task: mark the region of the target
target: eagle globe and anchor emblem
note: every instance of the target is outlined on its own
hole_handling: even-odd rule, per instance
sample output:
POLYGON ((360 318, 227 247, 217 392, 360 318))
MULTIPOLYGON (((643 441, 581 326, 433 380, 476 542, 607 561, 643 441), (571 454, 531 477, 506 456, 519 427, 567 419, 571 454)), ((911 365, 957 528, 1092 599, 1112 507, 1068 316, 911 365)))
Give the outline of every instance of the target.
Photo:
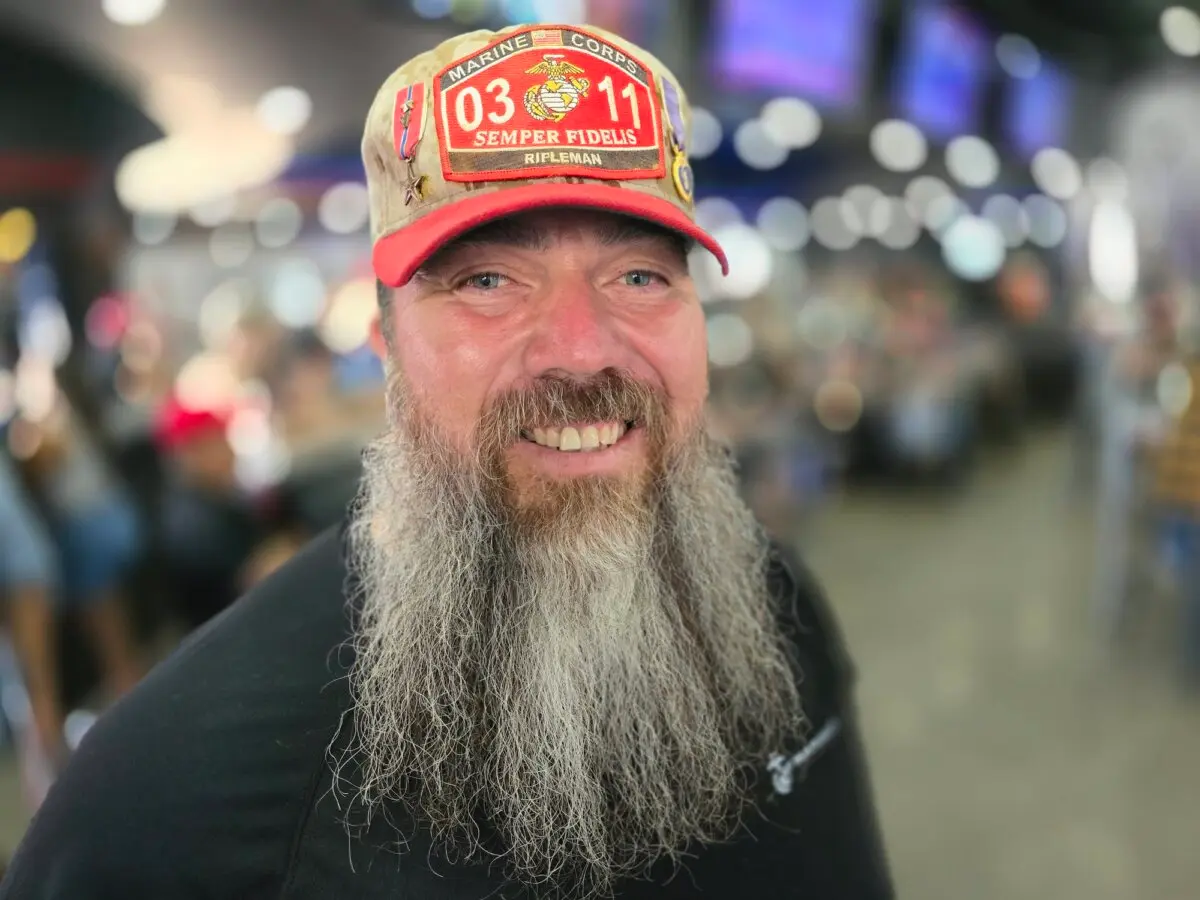
POLYGON ((538 120, 558 122, 578 106, 581 98, 586 98, 591 84, 583 75, 585 70, 566 60, 564 54, 545 54, 542 61, 528 69, 525 73, 545 76, 545 81, 530 87, 524 94, 524 106, 529 114, 538 120))

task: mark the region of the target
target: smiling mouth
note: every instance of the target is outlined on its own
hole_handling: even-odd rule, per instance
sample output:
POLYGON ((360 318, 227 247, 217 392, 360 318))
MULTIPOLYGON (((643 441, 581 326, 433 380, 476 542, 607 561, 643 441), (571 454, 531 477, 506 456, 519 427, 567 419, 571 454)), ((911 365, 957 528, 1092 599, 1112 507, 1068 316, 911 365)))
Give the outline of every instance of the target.
POLYGON ((570 425, 558 428, 554 427, 537 428, 521 431, 522 440, 547 448, 563 452, 591 452, 606 449, 617 443, 631 430, 637 426, 636 421, 621 421, 570 425))

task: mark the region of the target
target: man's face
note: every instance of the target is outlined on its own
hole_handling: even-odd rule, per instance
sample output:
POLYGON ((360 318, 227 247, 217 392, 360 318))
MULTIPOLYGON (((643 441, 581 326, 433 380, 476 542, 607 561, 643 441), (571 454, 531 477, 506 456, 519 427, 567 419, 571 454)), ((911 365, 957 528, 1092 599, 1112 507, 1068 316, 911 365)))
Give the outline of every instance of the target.
POLYGON ((682 242, 661 230, 621 217, 583 211, 547 211, 515 217, 482 229, 447 247, 408 285, 395 292, 391 336, 397 352, 396 367, 412 412, 448 449, 501 467, 521 506, 574 480, 644 481, 664 448, 681 441, 699 422, 707 389, 705 320, 688 270, 682 242), (661 421, 648 421, 647 397, 657 397, 661 421))
POLYGON ((217 489, 230 489, 236 484, 236 458, 230 445, 224 434, 217 429, 196 436, 179 449, 178 455, 184 469, 199 483, 207 487, 217 489))

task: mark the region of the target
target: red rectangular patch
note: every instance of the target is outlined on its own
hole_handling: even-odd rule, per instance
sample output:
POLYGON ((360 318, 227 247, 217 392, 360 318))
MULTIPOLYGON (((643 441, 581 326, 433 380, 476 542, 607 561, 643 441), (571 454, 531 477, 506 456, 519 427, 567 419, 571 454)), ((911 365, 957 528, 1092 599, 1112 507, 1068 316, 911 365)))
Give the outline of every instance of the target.
POLYGON ((425 82, 419 82, 398 90, 393 115, 393 128, 394 146, 399 157, 404 160, 411 159, 420 140, 424 115, 425 82))
POLYGON ((475 182, 565 176, 618 180, 656 179, 665 176, 665 149, 654 75, 641 61, 584 28, 564 27, 554 29, 530 28, 511 33, 465 58, 453 62, 434 77, 434 113, 445 180, 455 182, 475 182))

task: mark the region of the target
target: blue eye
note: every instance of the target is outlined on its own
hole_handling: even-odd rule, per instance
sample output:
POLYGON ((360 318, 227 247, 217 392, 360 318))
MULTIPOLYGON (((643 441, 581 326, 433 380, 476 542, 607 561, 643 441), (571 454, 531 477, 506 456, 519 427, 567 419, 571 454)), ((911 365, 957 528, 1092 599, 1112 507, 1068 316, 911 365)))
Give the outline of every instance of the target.
POLYGON ((495 272, 480 272, 467 277, 460 282, 460 287, 468 287, 483 291, 490 291, 499 288, 506 280, 505 276, 495 272))
POLYGON ((623 274, 624 283, 628 286, 637 287, 648 287, 653 285, 657 281, 662 281, 661 277, 654 273, 644 270, 634 270, 623 274))

